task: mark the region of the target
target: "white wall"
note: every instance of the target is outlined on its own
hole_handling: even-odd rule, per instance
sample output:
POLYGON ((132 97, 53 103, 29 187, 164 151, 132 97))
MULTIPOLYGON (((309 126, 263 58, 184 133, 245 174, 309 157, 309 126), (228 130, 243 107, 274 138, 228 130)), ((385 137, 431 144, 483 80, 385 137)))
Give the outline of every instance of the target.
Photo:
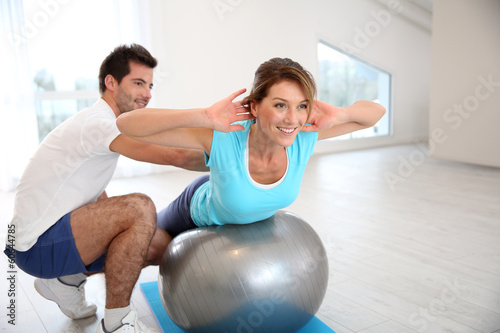
POLYGON ((403 19, 400 14, 405 2, 390 1, 391 5, 369 0, 272 0, 218 0, 165 1, 155 0, 149 2, 150 19, 148 23, 151 39, 151 51, 159 60, 154 93, 156 106, 173 107, 186 107, 207 106, 242 87, 249 88, 256 68, 263 62, 273 57, 288 57, 299 62, 317 77, 316 45, 319 39, 339 48, 348 49, 356 56, 393 74, 393 122, 394 136, 369 140, 363 139, 346 142, 325 142, 318 146, 318 151, 334 151, 373 146, 413 142, 426 139, 428 134, 428 122, 431 33, 403 19))
POLYGON ((500 5, 500 0, 481 0, 477 1, 461 0, 435 0, 433 24, 430 125, 430 135, 431 145, 435 147, 432 152, 432 156, 447 159, 483 165, 500 167, 500 5))

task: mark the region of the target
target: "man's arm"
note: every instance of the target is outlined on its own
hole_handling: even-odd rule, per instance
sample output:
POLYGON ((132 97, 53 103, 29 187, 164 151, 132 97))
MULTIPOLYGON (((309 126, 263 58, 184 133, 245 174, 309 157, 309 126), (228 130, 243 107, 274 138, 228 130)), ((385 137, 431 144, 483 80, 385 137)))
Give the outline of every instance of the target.
POLYGON ((202 150, 167 147, 148 143, 140 142, 120 134, 114 139, 110 145, 110 150, 135 160, 140 161, 163 165, 170 165, 193 171, 209 171, 209 168, 205 164, 204 154, 202 150))

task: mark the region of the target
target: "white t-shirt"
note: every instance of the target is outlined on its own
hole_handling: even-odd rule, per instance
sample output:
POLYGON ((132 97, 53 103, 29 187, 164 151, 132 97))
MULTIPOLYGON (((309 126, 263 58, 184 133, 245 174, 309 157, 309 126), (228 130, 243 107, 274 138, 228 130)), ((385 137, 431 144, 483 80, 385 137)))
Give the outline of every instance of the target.
POLYGON ((119 154, 109 150, 109 145, 120 133, 116 125, 116 117, 113 111, 103 99, 99 99, 93 106, 82 110, 68 119, 50 133, 43 141, 29 162, 17 188, 15 198, 13 218, 11 224, 15 225, 15 239, 14 248, 19 251, 26 251, 36 243, 38 237, 42 234, 66 214, 82 206, 95 202, 104 191, 110 181, 115 170, 119 154))

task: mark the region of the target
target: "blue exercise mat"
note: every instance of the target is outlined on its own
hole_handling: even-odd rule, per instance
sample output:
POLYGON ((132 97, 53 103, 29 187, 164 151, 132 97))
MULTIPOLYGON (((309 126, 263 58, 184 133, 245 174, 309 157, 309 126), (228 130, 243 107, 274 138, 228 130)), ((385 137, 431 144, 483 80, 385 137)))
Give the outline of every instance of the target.
MULTIPOLYGON (((157 281, 148 282, 140 284, 142 290, 163 332, 174 333, 184 333, 184 331, 175 324, 169 317, 165 311, 161 302, 158 290, 157 281)), ((313 319, 309 322, 299 331, 296 333, 336 333, 315 316, 313 319)))

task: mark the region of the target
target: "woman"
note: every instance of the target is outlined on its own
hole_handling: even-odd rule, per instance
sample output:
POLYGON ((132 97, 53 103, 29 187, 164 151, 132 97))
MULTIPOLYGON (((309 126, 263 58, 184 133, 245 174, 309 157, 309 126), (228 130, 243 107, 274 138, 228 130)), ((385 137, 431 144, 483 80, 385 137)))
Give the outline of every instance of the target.
POLYGON ((176 110, 146 109, 129 112, 120 116, 116 122, 122 133, 135 139, 168 146, 201 149, 206 153, 206 165, 211 169, 210 176, 202 176, 189 185, 181 195, 158 215, 158 226, 174 237, 182 231, 202 226, 213 225, 252 223, 270 217, 279 209, 289 206, 297 197, 305 167, 317 141, 345 134, 375 125, 385 112, 383 107, 373 102, 359 101, 348 107, 335 107, 320 101, 314 101, 315 85, 312 75, 291 59, 274 58, 262 64, 257 70, 250 95, 240 102, 232 102, 235 98, 244 93, 244 88, 206 109, 176 110))

